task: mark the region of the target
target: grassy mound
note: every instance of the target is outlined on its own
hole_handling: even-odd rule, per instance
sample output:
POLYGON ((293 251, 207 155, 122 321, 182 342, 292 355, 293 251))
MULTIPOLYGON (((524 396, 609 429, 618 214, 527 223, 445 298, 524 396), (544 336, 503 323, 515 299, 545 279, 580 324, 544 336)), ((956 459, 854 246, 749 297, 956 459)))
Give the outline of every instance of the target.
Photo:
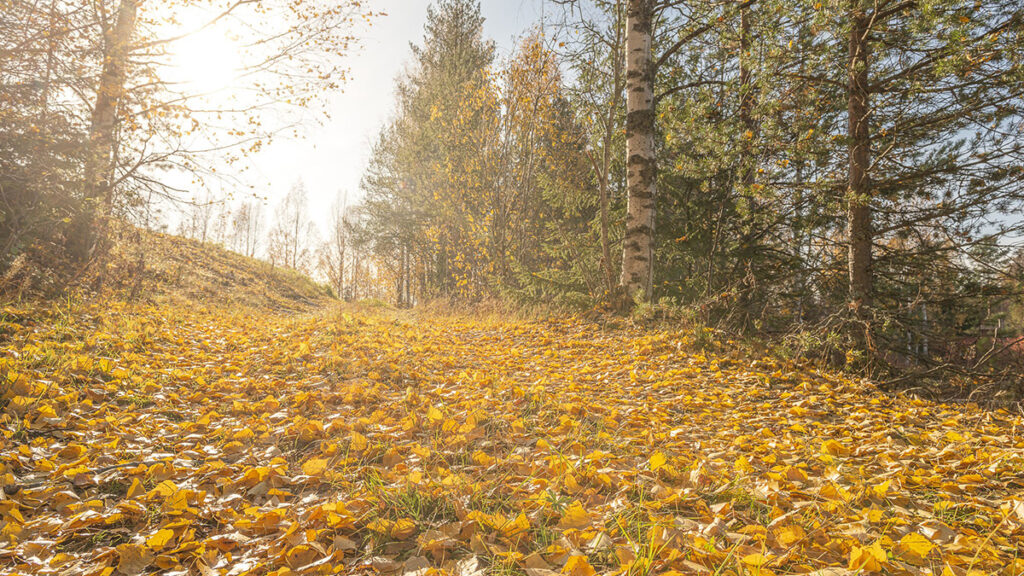
POLYGON ((105 287, 130 300, 142 298, 152 302, 182 305, 242 306, 283 311, 304 311, 323 306, 331 299, 327 289, 303 274, 229 251, 219 246, 190 239, 123 226, 114 233, 110 261, 103 273, 105 287))

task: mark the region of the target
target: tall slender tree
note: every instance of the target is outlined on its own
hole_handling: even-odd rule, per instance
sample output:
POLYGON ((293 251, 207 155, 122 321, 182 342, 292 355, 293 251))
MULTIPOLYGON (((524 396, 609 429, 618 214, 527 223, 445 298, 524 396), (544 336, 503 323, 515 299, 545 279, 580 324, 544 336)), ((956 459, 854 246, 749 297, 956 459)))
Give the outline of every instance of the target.
POLYGON ((626 116, 627 206, 620 283, 628 296, 650 299, 652 294, 655 206, 657 179, 655 143, 655 103, 654 96, 655 66, 652 48, 656 1, 652 0, 626 0, 625 44, 626 54, 626 116))
POLYGON ((112 181, 116 150, 116 134, 119 110, 123 102, 126 89, 127 70, 131 44, 136 28, 138 0, 121 0, 115 13, 111 18, 104 12, 105 4, 101 2, 96 4, 100 12, 98 21, 102 34, 102 67, 91 112, 86 159, 84 168, 85 178, 84 206, 77 217, 69 237, 69 252, 80 261, 85 261, 92 253, 98 237, 102 235, 109 209, 113 200, 112 181))

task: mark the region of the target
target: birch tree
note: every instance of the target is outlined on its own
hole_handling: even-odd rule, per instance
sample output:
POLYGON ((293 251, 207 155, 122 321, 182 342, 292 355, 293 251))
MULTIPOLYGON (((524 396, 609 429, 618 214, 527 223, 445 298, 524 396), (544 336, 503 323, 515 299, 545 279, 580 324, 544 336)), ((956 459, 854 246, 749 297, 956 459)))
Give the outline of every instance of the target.
POLYGON ((83 189, 84 208, 76 218, 68 238, 69 254, 85 261, 102 241, 104 223, 108 218, 125 216, 135 206, 146 203, 138 192, 146 191, 162 199, 181 201, 188 192, 153 174, 155 168, 191 173, 195 187, 205 186, 206 180, 231 171, 224 167, 238 164, 264 146, 278 131, 295 128, 328 92, 345 80, 341 58, 350 51, 357 24, 373 15, 357 2, 220 0, 197 4, 166 0, 142 3, 137 0, 118 0, 113 8, 108 1, 94 3, 102 64, 92 93, 83 189), (197 71, 175 71, 176 53, 205 34, 225 35, 229 27, 237 38, 237 66, 224 71, 223 86, 217 89, 196 85, 175 75, 197 71))
POLYGON ((318 265, 321 273, 325 276, 339 298, 344 298, 346 293, 346 268, 348 264, 349 252, 349 238, 351 226, 348 215, 347 195, 339 194, 331 210, 331 216, 328 226, 326 239, 320 247, 318 253, 318 265))
POLYGON ((120 0, 115 15, 109 18, 104 12, 104 3, 96 3, 100 12, 98 21, 101 29, 103 65, 95 95, 95 102, 92 108, 84 173, 84 205, 70 236, 69 252, 81 262, 88 259, 96 245, 96 239, 104 234, 105 220, 113 201, 111 182, 116 152, 116 140, 115 133, 119 111, 124 99, 129 54, 136 27, 138 0, 120 0))
POLYGON ((656 2, 652 0, 626 0, 625 37, 626 63, 625 71, 626 109, 627 204, 620 284, 628 297, 650 300, 652 294, 655 204, 657 181, 655 142, 655 112, 654 91, 655 69, 652 47, 656 2))
POLYGON ((299 179, 292 185, 275 210, 276 216, 273 227, 268 235, 268 250, 272 263, 298 270, 305 269, 310 251, 310 231, 312 224, 308 216, 308 193, 304 183, 299 179))
POLYGON ((254 199, 241 202, 232 213, 230 224, 232 249, 248 257, 255 257, 260 245, 259 241, 262 234, 264 224, 263 219, 263 205, 261 200, 254 199))

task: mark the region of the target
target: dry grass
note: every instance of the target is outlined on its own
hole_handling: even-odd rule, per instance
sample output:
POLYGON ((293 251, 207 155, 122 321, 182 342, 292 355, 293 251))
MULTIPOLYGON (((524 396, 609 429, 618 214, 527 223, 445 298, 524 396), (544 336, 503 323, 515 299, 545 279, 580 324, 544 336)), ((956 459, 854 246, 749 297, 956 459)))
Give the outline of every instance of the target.
POLYGON ((112 291, 129 299, 144 299, 155 303, 185 305, 196 304, 229 308, 239 306, 278 311, 306 312, 326 306, 331 300, 326 289, 300 273, 279 267, 272 267, 269 263, 246 257, 209 243, 122 226, 115 233, 109 262, 104 270, 103 291, 112 291))

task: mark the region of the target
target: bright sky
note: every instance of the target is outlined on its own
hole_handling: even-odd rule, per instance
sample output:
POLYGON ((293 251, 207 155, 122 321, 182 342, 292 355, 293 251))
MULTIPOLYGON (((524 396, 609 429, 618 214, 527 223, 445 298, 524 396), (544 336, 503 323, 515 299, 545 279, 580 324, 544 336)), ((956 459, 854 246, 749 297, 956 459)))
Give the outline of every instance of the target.
MULTIPOLYGON (((256 173, 250 173, 246 179, 262 189, 256 192, 268 196, 271 210, 297 179, 302 178, 309 192, 311 215, 323 230, 331 206, 339 191, 347 191, 350 205, 358 201, 359 182, 369 157, 371 144, 394 110, 394 81, 411 58, 410 43, 422 44, 428 0, 371 0, 372 10, 387 12, 363 34, 363 48, 350 59, 350 78, 343 91, 328 101, 331 119, 322 125, 308 127, 304 139, 277 139, 255 158, 256 173)), ((540 20, 542 10, 555 11, 551 6, 543 7, 544 0, 481 0, 482 10, 485 19, 485 35, 497 42, 499 58, 508 56, 517 38, 540 20)))

